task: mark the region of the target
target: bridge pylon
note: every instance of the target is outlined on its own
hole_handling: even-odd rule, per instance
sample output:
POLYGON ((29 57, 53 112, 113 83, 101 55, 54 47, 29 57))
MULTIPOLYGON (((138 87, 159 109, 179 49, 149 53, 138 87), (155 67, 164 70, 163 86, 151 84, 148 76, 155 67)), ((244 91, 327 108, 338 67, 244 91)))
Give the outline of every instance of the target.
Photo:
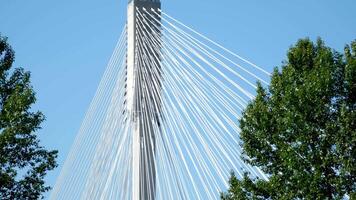
POLYGON ((130 0, 128 4, 127 13, 127 62, 126 71, 127 69, 126 89, 127 109, 130 114, 133 129, 132 136, 133 140, 132 147, 133 156, 132 161, 132 200, 154 200, 156 195, 156 166, 155 161, 156 137, 159 132, 161 124, 159 114, 160 107, 161 102, 160 97, 160 89, 161 81, 157 76, 157 71, 160 71, 160 49, 147 47, 148 43, 143 43, 143 35, 147 35, 154 34, 149 30, 155 30, 155 33, 159 33, 157 20, 160 21, 160 17, 152 12, 152 16, 148 16, 148 19, 153 16, 158 18, 149 20, 150 23, 143 24, 138 22, 140 15, 145 12, 151 12, 151 8, 157 10, 161 8, 160 0, 130 0), (138 62, 139 58, 146 56, 147 61, 147 55, 151 62, 138 62), (139 52, 146 55, 138 55, 139 52))

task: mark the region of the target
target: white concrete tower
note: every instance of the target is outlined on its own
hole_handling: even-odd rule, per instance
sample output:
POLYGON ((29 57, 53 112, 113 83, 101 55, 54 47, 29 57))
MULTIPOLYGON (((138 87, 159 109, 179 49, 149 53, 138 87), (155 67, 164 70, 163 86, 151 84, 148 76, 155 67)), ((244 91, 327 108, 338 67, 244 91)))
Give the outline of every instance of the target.
POLYGON ((146 12, 150 12, 158 21, 161 18, 151 11, 152 8, 156 10, 161 7, 160 0, 130 0, 128 5, 127 32, 127 59, 126 102, 128 111, 131 116, 131 121, 133 129, 133 153, 132 164, 133 168, 132 175, 132 200, 154 200, 156 192, 155 144, 155 139, 160 126, 160 106, 161 102, 159 93, 161 83, 159 78, 157 78, 157 71, 160 71, 160 54, 159 49, 151 47, 147 47, 148 43, 142 44, 138 45, 138 41, 142 41, 142 35, 151 35, 153 30, 160 35, 159 23, 146 14, 150 22, 138 28, 139 23, 137 18, 146 12), (138 55, 138 52, 146 54, 146 61, 148 57, 152 61, 146 62, 138 61, 143 55, 138 55), (146 45, 146 48, 142 48, 142 45, 146 45), (141 46, 140 52, 137 50, 141 46), (141 10, 139 14, 137 10, 141 10), (139 30, 142 33, 138 34, 139 30))

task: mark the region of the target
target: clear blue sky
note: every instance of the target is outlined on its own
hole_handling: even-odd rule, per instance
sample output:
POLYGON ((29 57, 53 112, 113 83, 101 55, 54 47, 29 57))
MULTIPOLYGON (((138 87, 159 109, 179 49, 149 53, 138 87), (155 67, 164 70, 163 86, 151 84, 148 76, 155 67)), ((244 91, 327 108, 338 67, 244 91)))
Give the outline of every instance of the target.
MULTIPOLYGON (((59 149, 59 168, 48 175, 48 183, 53 185, 80 125, 85 112, 91 100, 123 26, 125 22, 127 0, 1 0, 0 5, 0 33, 9 37, 9 41, 17 53, 15 67, 22 67, 32 72, 32 81, 39 100, 34 109, 39 109, 45 113, 47 119, 39 133, 43 145, 51 149, 59 149)), ((259 0, 162 0, 164 10, 171 15, 203 33, 239 54, 270 71, 275 66, 280 65, 285 56, 287 49, 300 38, 309 37, 314 40, 320 35, 329 46, 341 52, 345 44, 356 38, 356 0, 271 0, 267 1, 259 0)))

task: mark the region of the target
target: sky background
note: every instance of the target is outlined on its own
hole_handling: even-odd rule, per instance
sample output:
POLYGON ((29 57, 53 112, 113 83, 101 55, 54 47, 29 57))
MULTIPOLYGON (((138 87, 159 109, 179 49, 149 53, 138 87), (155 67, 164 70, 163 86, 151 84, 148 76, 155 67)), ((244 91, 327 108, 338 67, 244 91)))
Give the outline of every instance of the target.
MULTIPOLYGON (((22 67, 32 72, 32 82, 37 95, 38 101, 34 109, 43 111, 47 119, 43 124, 43 129, 38 133, 42 143, 46 148, 59 150, 58 167, 55 171, 48 173, 47 183, 53 186, 90 102, 92 98, 126 20, 127 0, 0 0, 0 34, 8 37, 8 41, 16 52, 16 61, 13 67, 22 67)), ((202 33, 226 47, 269 71, 280 64, 286 57, 287 49, 300 38, 310 37, 313 41, 319 36, 323 38, 326 44, 338 51, 342 51, 344 46, 356 38, 356 0, 267 0, 163 0, 162 10, 202 33)))

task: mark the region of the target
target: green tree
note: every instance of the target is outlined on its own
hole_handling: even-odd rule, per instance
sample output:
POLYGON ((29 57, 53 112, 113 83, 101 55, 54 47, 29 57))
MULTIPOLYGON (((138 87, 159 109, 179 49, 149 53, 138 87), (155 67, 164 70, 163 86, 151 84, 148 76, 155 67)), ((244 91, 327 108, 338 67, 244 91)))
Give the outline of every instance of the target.
POLYGON ((48 151, 39 145, 39 141, 36 136, 35 131, 40 129, 40 125, 44 120, 44 115, 40 112, 31 112, 31 106, 36 102, 35 93, 30 83, 30 73, 20 68, 15 69, 11 69, 14 59, 14 53, 4 37, 0 36, 0 199, 4 200, 9 199, 38 199, 43 197, 43 192, 49 191, 49 187, 45 185, 44 178, 48 170, 51 170, 56 167, 56 163, 57 151, 48 151))
POLYGON ((325 46, 321 39, 314 43, 308 39, 303 39, 298 41, 296 45, 290 48, 287 55, 288 59, 279 70, 274 70, 269 88, 263 88, 259 83, 256 98, 247 107, 240 122, 242 145, 244 152, 244 158, 247 163, 258 167, 269 176, 268 181, 252 177, 248 173, 240 180, 233 174, 230 180, 230 189, 225 193, 221 194, 221 200, 241 199, 342 199, 346 195, 352 199, 356 199, 356 61, 356 41, 352 42, 351 47, 346 45, 344 54, 338 53, 325 46))

